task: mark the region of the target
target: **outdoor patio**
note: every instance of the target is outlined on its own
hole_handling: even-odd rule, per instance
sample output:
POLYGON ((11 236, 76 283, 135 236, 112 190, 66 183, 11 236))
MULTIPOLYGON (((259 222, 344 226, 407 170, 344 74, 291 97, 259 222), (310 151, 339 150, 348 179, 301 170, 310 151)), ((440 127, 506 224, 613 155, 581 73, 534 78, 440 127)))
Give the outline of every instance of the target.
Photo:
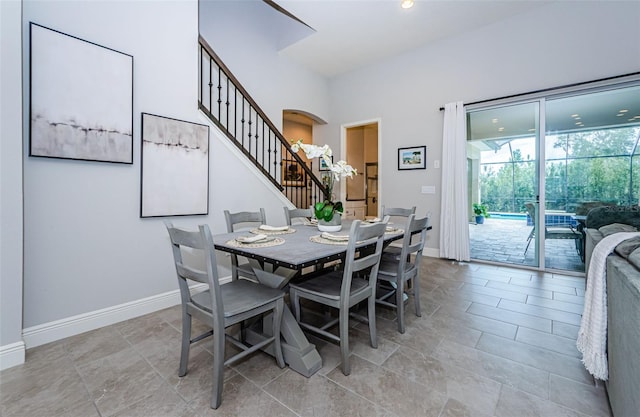
MULTIPOLYGON (((471 259, 506 263, 514 265, 536 266, 534 242, 533 239, 525 255, 527 240, 533 226, 528 226, 526 220, 512 219, 495 219, 490 217, 485 219, 484 224, 469 223, 471 254, 471 259)), ((577 272, 584 272, 585 268, 576 250, 574 240, 568 239, 547 239, 545 243, 545 268, 577 272)))

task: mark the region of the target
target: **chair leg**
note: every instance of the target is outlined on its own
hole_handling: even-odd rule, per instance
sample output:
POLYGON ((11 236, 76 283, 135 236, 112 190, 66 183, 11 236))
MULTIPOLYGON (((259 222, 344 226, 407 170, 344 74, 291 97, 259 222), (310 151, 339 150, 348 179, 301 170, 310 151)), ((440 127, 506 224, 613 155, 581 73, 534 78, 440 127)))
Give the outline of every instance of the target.
POLYGON ((284 368, 285 364, 283 356, 281 341, 281 333, 280 335, 282 317, 284 308, 284 301, 281 297, 276 303, 273 314, 273 327, 274 347, 274 351, 277 363, 280 368, 284 368))
POLYGON ((212 375, 213 385, 212 387, 211 408, 216 409, 219 407, 222 401, 222 397, 224 378, 225 336, 224 328, 220 329, 214 329, 213 338, 213 345, 214 353, 212 375))
POLYGON ((290 289, 290 302, 293 308, 296 321, 299 323, 301 321, 300 310, 300 303, 299 296, 297 291, 293 289, 290 289))
POLYGON ((181 352, 178 377, 183 377, 187 373, 189 353, 190 351, 191 327, 191 323, 192 319, 190 314, 184 310, 182 316, 182 329, 181 352))
POLYGON ((420 291, 420 281, 419 283, 420 278, 419 275, 415 275, 411 281, 413 284, 413 288, 415 307, 415 312, 416 316, 421 317, 420 291))
POLYGON ((404 319, 404 282, 398 277, 399 281, 397 282, 396 297, 396 309, 398 326, 398 330, 401 334, 405 332, 404 319))
POLYGON ((377 335, 376 326, 375 303, 376 305, 375 295, 371 295, 368 299, 368 316, 370 339, 371 345, 373 348, 377 348, 377 335))
POLYGON ((339 322, 340 344, 342 364, 342 371, 345 376, 349 375, 351 370, 350 366, 349 353, 349 312, 348 308, 341 308, 339 311, 339 322))

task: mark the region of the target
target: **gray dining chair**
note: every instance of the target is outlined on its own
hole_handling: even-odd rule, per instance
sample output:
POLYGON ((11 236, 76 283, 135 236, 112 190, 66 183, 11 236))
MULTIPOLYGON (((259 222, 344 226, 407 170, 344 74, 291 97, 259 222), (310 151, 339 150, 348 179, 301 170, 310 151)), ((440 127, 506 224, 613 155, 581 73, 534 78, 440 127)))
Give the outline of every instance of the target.
MULTIPOLYGON (((291 209, 287 207, 284 207, 285 219, 287 225, 293 225, 296 219, 305 219, 300 221, 301 224, 309 220, 314 217, 314 211, 312 207, 305 209, 298 209, 300 208, 291 209)), ((310 270, 318 271, 324 269, 336 268, 341 264, 341 260, 337 260, 319 264, 312 267, 310 267, 302 273, 306 273, 310 270)))
MULTIPOLYGON (((385 207, 383 204, 382 209, 383 220, 389 223, 393 223, 398 222, 405 223, 407 218, 412 214, 415 214, 416 206, 411 207, 413 208, 389 207, 385 207)), ((393 244, 389 244, 391 245, 387 245, 383 251, 382 259, 393 259, 399 256, 401 251, 401 247, 393 244)))
POLYGON ((302 328, 329 339, 339 344, 341 349, 342 371, 345 375, 349 375, 351 370, 349 358, 349 316, 354 317, 364 322, 368 322, 371 346, 377 349, 377 339, 375 319, 375 291, 386 223, 367 224, 355 219, 350 229, 344 264, 344 268, 339 271, 332 271, 298 283, 290 283, 289 289, 291 302, 297 321, 302 328), (301 299, 307 299, 338 310, 338 317, 318 326, 302 320, 301 307, 301 299), (358 315, 351 311, 353 307, 366 300, 367 301, 368 317, 358 315), (339 333, 338 337, 327 330, 339 324, 339 333), (373 248, 362 248, 371 244, 373 248))
MULTIPOLYGON (((232 213, 228 210, 224 210, 225 219, 228 233, 234 232, 244 228, 255 227, 266 224, 266 217, 264 208, 260 208, 258 212, 240 212, 232 213)), ((232 280, 237 280, 239 276, 255 281, 258 281, 253 268, 263 268, 257 261, 239 256, 235 254, 231 254, 232 272, 232 280)))
MULTIPOLYGON (((283 208, 285 216, 285 220, 287 225, 292 225, 295 219, 305 219, 310 220, 314 215, 313 210, 310 208, 306 209, 302 209, 298 208, 291 209, 285 206, 283 208)), ((301 221, 304 222, 304 220, 301 221)))
POLYGON ((403 239, 400 256, 393 259, 385 258, 381 259, 378 275, 379 284, 376 299, 376 303, 396 309, 398 329, 400 333, 405 333, 404 313, 405 284, 412 287, 414 299, 416 316, 421 317, 420 296, 420 267, 426 236, 429 218, 425 217, 416 219, 413 213, 407 219, 404 227, 405 233, 403 239), (384 286, 383 282, 390 284, 384 286))
POLYGON ((282 352, 280 333, 281 320, 284 308, 284 292, 246 280, 237 280, 220 285, 218 276, 214 244, 208 225, 199 225, 199 231, 188 231, 177 228, 170 221, 165 222, 170 237, 180 292, 182 312, 182 333, 179 377, 187 374, 190 345, 213 335, 213 386, 210 404, 213 409, 220 407, 222 399, 224 367, 229 365, 266 346, 272 344, 277 363, 282 369, 285 365, 282 352), (273 313, 271 336, 252 346, 248 346, 230 334, 225 333, 226 328, 267 313, 273 313), (210 326, 211 330, 191 339, 192 317, 210 326), (225 360, 225 344, 227 340, 242 351, 225 360), (207 284, 206 290, 191 294, 189 286, 190 281, 207 284), (205 269, 202 268, 202 259, 196 256, 197 252, 204 257, 205 269))

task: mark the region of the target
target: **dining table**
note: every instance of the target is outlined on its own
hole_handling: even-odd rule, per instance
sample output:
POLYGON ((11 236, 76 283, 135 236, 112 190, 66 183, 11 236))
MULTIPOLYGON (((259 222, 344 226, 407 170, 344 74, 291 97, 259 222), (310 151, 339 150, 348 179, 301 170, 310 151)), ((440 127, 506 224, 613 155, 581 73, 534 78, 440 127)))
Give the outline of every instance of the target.
MULTIPOLYGON (((213 236, 214 245, 217 250, 242 256, 256 261, 259 266, 254 268, 258 280, 261 284, 274 288, 285 289, 290 280, 303 279, 306 274, 318 273, 315 267, 343 259, 346 255, 347 241, 341 238, 348 235, 352 222, 346 219, 342 224, 342 230, 329 235, 332 239, 324 238, 314 222, 296 224, 286 227, 249 228, 229 233, 218 234, 213 236), (254 238, 262 234, 267 237, 255 242, 254 238)), ((281 326, 282 348, 285 361, 290 368, 303 375, 309 377, 322 368, 322 361, 314 345, 310 344, 287 305, 285 306, 281 326)), ((271 317, 264 318, 262 323, 256 323, 245 331, 247 343, 255 344, 271 336, 267 333, 271 326, 267 324, 271 317)), ((384 237, 385 245, 401 238, 405 231, 390 224, 384 237)))

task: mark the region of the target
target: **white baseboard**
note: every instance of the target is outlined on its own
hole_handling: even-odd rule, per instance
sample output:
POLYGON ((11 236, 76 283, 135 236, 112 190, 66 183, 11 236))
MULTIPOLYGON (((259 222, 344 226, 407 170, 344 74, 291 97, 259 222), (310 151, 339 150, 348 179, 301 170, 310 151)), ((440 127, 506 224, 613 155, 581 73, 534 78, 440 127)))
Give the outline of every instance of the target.
MULTIPOLYGON (((26 348, 31 348, 89 331, 171 307, 180 303, 179 289, 169 292, 122 304, 78 315, 23 329, 23 338, 26 348)), ((206 284, 199 284, 191 287, 192 290, 198 291, 206 288, 206 284)))
POLYGON ((19 365, 23 364, 25 361, 25 354, 26 350, 24 341, 18 342, 2 346, 0 346, 0 370, 7 369, 19 365))
POLYGON ((429 248, 425 247, 423 250, 423 256, 438 258, 440 257, 438 248, 429 248))

